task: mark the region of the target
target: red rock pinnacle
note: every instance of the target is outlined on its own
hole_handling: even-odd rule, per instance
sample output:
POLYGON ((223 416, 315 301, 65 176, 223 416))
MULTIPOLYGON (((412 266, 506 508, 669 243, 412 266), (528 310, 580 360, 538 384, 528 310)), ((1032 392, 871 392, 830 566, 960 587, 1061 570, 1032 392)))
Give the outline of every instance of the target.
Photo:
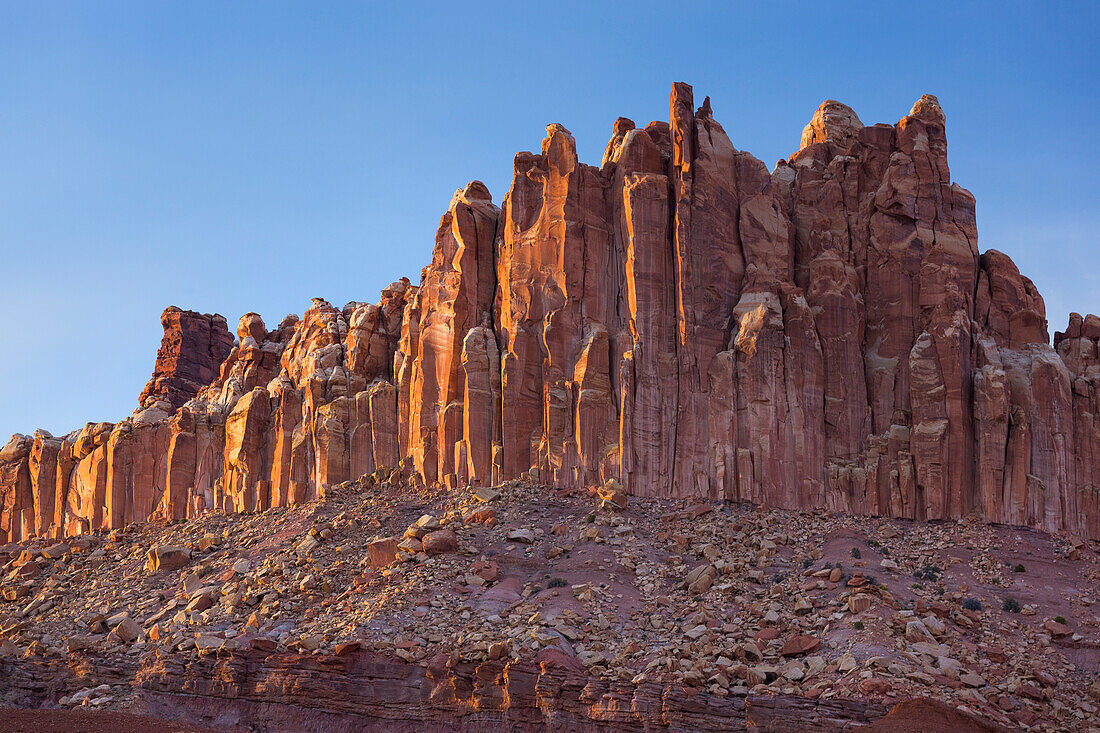
POLYGON ((1050 348, 1042 297, 1003 253, 978 253, 974 196, 950 180, 943 110, 926 94, 898 124, 865 126, 848 106, 825 101, 803 131, 800 149, 772 170, 733 145, 706 101, 696 110, 691 86, 677 82, 672 89, 669 120, 640 127, 618 118, 599 168, 579 162, 572 134, 560 124, 549 124, 539 152, 516 155, 512 185, 498 208, 477 181, 456 193, 438 227, 431 259, 417 288, 404 279, 385 289, 378 304, 350 303, 340 310, 322 299, 269 333, 257 314, 243 316, 234 345, 222 319, 169 308, 163 317, 165 337, 140 410, 122 423, 92 425, 62 438, 16 436, 0 453, 0 538, 68 534, 162 515, 181 518, 208 507, 247 512, 317 498, 327 486, 374 472, 426 483, 486 485, 518 477, 553 486, 588 487, 614 479, 635 496, 690 496, 925 520, 966 516, 1100 538, 1100 319, 1076 316, 1050 348))

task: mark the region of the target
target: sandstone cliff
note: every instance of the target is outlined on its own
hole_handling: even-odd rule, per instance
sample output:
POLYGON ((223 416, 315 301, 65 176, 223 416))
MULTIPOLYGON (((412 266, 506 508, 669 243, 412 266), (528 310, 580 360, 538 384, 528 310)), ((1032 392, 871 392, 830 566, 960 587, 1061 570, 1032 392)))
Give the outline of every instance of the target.
POLYGON ((669 121, 644 126, 619 118, 599 168, 580 163, 569 130, 550 124, 540 152, 516 155, 514 180, 499 209, 479 181, 456 193, 439 225, 432 258, 417 288, 404 279, 386 288, 378 304, 350 303, 339 309, 318 298, 300 320, 291 315, 270 332, 256 313, 242 317, 234 343, 221 317, 167 309, 157 366, 133 417, 116 424, 91 424, 62 438, 16 435, 0 453, 0 540, 114 528, 155 515, 182 519, 206 508, 248 512, 315 499, 330 485, 365 475, 450 485, 495 483, 523 475, 544 484, 578 488, 617 479, 634 495, 703 497, 925 520, 965 516, 1100 539, 1100 318, 1075 316, 1050 347, 1042 297, 1003 253, 978 251, 974 196, 949 179, 944 114, 934 96, 923 96, 898 124, 864 126, 851 108, 825 101, 803 132, 801 149, 773 169, 734 147, 707 101, 696 109, 690 85, 677 83, 672 90, 669 121))

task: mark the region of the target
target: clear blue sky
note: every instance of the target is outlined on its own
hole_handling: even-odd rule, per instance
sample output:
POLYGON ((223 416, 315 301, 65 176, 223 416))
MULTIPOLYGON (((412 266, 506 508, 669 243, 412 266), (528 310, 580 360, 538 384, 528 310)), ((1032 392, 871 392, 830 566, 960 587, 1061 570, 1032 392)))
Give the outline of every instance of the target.
POLYGON ((270 327, 318 295, 336 304, 377 299, 380 288, 403 275, 415 281, 430 257, 434 229, 454 190, 472 178, 486 181, 497 203, 508 188, 514 152, 538 148, 546 123, 561 122, 574 133, 583 160, 598 164, 615 116, 666 120, 671 82, 683 79, 712 99, 715 114, 736 144, 770 164, 797 149, 801 130, 823 98, 850 103, 866 124, 897 121, 923 92, 937 94, 948 116, 949 155, 954 179, 977 195, 980 249, 1003 249, 1036 282, 1047 302, 1051 331, 1064 327, 1069 310, 1100 312, 1100 215, 1093 151, 1100 112, 1099 15, 1096 3, 807 3, 543 2, 539 3, 21 2, 0 2, 0 435, 46 428, 58 435, 93 421, 127 417, 150 373, 161 334, 158 316, 166 305, 224 314, 232 325, 249 309, 261 313, 270 327))

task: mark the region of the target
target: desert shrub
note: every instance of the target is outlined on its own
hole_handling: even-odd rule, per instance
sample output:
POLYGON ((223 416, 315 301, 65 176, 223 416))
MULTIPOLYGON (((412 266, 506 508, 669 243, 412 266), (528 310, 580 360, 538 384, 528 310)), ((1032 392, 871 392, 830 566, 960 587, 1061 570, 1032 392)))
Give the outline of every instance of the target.
POLYGON ((568 584, 565 580, 559 577, 555 577, 550 579, 548 583, 548 588, 555 588, 564 587, 568 584))
POLYGON ((924 580, 933 581, 939 580, 942 573, 942 571, 937 565, 927 564, 923 568, 919 569, 913 573, 914 577, 924 580))
POLYGON ((977 598, 969 597, 962 600, 962 606, 965 610, 976 611, 982 611, 982 604, 977 598))
POLYGON ((1015 598, 1008 597, 1003 600, 1002 606, 1002 610, 1006 612, 1019 613, 1021 609, 1019 602, 1015 598))

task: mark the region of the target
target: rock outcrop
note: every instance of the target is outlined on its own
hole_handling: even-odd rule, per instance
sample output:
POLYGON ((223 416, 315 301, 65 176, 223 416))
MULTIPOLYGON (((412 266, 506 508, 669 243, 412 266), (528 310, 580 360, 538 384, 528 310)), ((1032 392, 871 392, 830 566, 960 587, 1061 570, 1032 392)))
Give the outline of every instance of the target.
MULTIPOLYGON (((9 695, 21 695, 20 702, 30 707, 51 699, 68 685, 93 677, 134 686, 135 708, 180 722, 217 723, 226 729, 243 729, 246 720, 272 731, 322 729, 338 731, 492 731, 504 729, 515 731, 580 730, 593 732, 665 730, 702 731, 787 730, 799 726, 821 731, 848 730, 883 718, 888 710, 879 703, 852 699, 815 700, 791 695, 766 695, 728 699, 686 690, 683 686, 601 680, 556 663, 553 654, 542 660, 449 664, 445 657, 426 664, 412 664, 367 652, 317 656, 278 653, 246 648, 232 652, 217 652, 185 663, 173 655, 148 655, 136 671, 94 665, 91 655, 74 656, 72 666, 40 659, 19 660, 0 657, 9 695)), ((959 731, 999 730, 960 713, 953 714, 966 724, 959 731)))
MULTIPOLYGON (((214 379, 233 346, 233 340, 228 331, 225 317, 186 311, 170 306, 162 313, 161 320, 164 333, 153 374, 139 397, 139 404, 145 407, 150 399, 167 401, 174 409, 180 407, 214 379)), ((238 332, 242 340, 249 334, 241 335, 240 328, 238 332)))
POLYGON ((318 298, 300 320, 291 315, 270 332, 256 313, 243 316, 232 344, 222 318, 168 308, 157 365, 136 413, 119 424, 91 424, 62 438, 15 436, 0 453, 0 539, 79 533, 158 516, 182 518, 207 508, 247 512, 315 499, 330 485, 365 475, 427 483, 486 485, 521 476, 546 485, 583 488, 616 479, 631 495, 700 497, 928 520, 978 514, 985 519, 1100 539, 1100 319, 1076 316, 1050 347, 1042 297, 1004 254, 978 251, 974 197, 949 178, 944 113, 935 97, 923 96, 897 124, 864 126, 851 108, 825 101, 802 134, 802 147, 772 169, 734 146, 705 101, 696 109, 691 87, 678 82, 672 89, 669 120, 638 127, 619 117, 599 168, 579 162, 572 134, 562 125, 549 125, 539 153, 517 154, 513 182, 499 209, 479 181, 458 191, 440 222, 433 255, 418 287, 403 279, 386 288, 378 304, 350 303, 341 310, 318 298))

